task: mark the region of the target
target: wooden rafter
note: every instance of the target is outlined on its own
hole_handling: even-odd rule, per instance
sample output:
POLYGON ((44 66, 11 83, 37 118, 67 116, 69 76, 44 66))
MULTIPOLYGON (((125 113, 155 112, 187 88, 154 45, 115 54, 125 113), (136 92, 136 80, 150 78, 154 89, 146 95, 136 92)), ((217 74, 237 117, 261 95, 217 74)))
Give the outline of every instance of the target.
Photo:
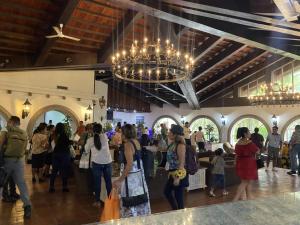
MULTIPOLYGON (((72 14, 80 1, 81 0, 69 0, 67 4, 62 13, 57 23, 58 24, 67 24, 67 23, 71 17, 72 14)), ((40 52, 36 58, 34 65, 37 66, 41 66, 44 62, 46 60, 47 56, 51 49, 54 45, 56 41, 56 39, 47 39, 45 43, 40 52)))
POLYGON ((124 16, 123 20, 116 26, 112 33, 110 37, 108 37, 103 45, 103 48, 99 50, 98 57, 98 62, 107 62, 109 59, 110 61, 109 56, 113 53, 114 47, 115 45, 116 47, 119 40, 126 35, 131 28, 135 20, 137 20, 142 17, 142 14, 136 12, 128 11, 124 16))
POLYGON ((200 97, 200 103, 202 103, 207 101, 211 99, 215 99, 219 94, 225 93, 231 90, 235 86, 246 79, 256 76, 259 74, 265 75, 265 70, 269 70, 270 71, 275 69, 287 63, 293 59, 282 57, 284 56, 277 55, 273 55, 272 57, 262 63, 261 63, 254 67, 246 71, 245 71, 238 76, 224 83, 217 88, 214 89, 204 95, 200 97))
POLYGON ((196 63, 204 56, 210 51, 216 47, 219 44, 223 41, 223 38, 213 37, 211 37, 203 43, 201 46, 196 49, 194 54, 195 56, 194 58, 196 63))
POLYGON ((232 44, 232 46, 228 48, 224 51, 219 53, 219 55, 214 57, 212 57, 214 58, 202 66, 198 67, 194 72, 195 75, 192 81, 195 81, 204 75, 212 69, 213 69, 219 65, 220 65, 230 58, 238 53, 244 49, 248 47, 244 45, 239 43, 235 43, 237 44, 232 44))
POLYGON ((242 68, 244 68, 251 64, 255 61, 264 56, 267 56, 269 53, 262 50, 257 50, 253 52, 248 54, 247 56, 223 70, 219 73, 213 76, 209 79, 202 83, 201 84, 198 88, 197 95, 205 91, 211 87, 225 78, 230 76, 236 73, 242 68))

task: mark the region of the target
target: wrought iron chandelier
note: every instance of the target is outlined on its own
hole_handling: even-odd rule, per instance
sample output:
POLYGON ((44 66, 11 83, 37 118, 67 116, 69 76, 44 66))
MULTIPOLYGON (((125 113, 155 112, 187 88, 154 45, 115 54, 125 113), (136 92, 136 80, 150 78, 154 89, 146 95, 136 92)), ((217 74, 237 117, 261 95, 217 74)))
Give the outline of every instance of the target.
POLYGON ((191 74, 194 68, 194 60, 188 53, 184 54, 178 50, 176 50, 170 40, 166 40, 164 44, 161 44, 161 40, 157 39, 156 43, 148 43, 148 39, 146 37, 140 45, 136 39, 129 50, 130 51, 123 49, 115 53, 112 57, 112 68, 114 77, 128 82, 145 83, 169 83, 187 79, 191 74))
POLYGON ((274 84, 270 83, 269 85, 265 84, 260 86, 261 92, 261 94, 254 96, 249 96, 249 100, 251 104, 252 105, 256 106, 273 105, 289 105, 300 104, 300 93, 294 91, 292 86, 285 86, 285 88, 282 84, 278 83, 274 83, 274 84))

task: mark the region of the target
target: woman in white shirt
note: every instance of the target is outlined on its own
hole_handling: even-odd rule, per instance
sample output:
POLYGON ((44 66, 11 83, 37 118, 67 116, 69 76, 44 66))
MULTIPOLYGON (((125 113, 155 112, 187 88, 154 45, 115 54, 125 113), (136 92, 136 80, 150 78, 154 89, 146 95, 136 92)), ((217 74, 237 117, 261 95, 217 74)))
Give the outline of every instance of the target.
POLYGON ((109 149, 108 139, 106 135, 102 133, 102 128, 101 124, 96 123, 93 127, 94 136, 89 138, 85 146, 85 150, 88 154, 90 150, 91 152, 92 170, 94 178, 94 188, 96 201, 94 205, 99 206, 101 205, 100 200, 101 182, 101 178, 103 174, 106 185, 107 195, 109 196, 112 188, 112 184, 111 180, 112 174, 112 160, 111 155, 109 149))

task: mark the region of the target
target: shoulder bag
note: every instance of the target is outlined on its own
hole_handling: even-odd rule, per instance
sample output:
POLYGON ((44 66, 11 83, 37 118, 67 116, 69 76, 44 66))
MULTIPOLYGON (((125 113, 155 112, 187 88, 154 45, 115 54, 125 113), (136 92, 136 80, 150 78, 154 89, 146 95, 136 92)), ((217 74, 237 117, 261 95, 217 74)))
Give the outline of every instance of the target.
POLYGON ((144 193, 140 195, 134 196, 129 196, 128 179, 126 176, 125 181, 126 196, 124 197, 122 197, 122 205, 125 207, 131 207, 135 206, 148 202, 148 195, 145 189, 143 176, 140 163, 140 157, 138 153, 137 155, 137 149, 135 144, 132 140, 131 142, 134 147, 135 151, 134 155, 136 160, 137 160, 138 169, 140 169, 139 173, 140 173, 142 180, 143 189, 144 193))

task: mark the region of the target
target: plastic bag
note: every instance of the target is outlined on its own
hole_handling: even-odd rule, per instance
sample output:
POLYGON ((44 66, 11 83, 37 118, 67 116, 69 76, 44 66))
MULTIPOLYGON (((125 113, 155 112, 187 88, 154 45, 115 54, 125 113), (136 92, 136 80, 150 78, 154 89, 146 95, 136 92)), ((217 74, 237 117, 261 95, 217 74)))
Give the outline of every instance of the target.
POLYGON ((111 192, 109 197, 105 200, 104 204, 104 208, 100 218, 100 222, 105 222, 111 220, 120 219, 120 200, 117 192, 114 188, 111 192))

